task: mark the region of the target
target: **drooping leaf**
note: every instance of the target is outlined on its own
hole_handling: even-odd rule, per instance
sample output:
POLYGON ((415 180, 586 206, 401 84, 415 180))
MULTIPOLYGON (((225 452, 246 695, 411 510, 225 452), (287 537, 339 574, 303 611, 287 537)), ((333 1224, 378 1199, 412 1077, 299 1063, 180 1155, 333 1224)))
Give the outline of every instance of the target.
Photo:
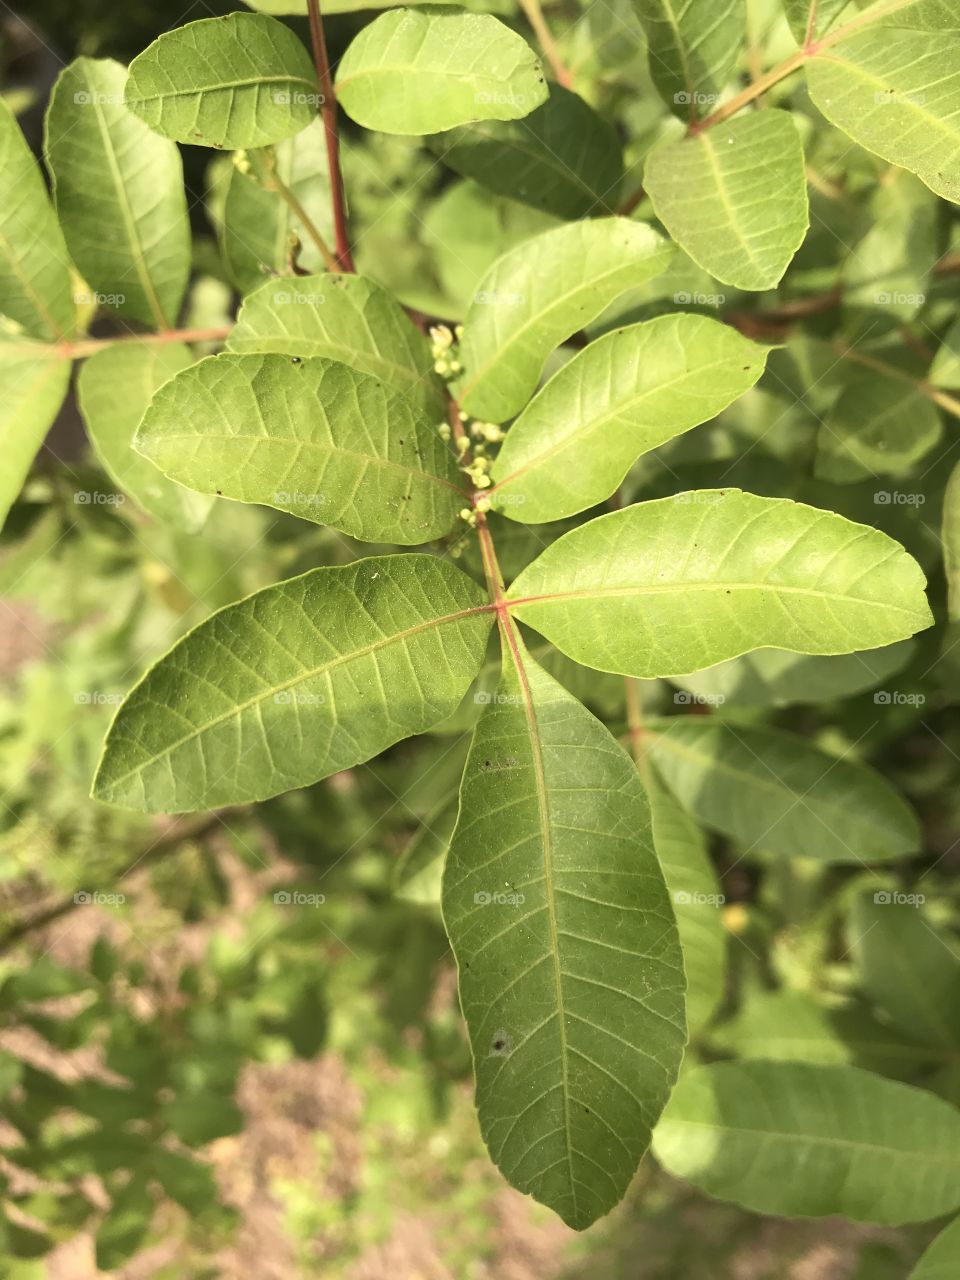
POLYGON ((649 152, 643 181, 659 218, 689 256, 718 280, 744 290, 766 290, 778 284, 805 237, 810 222, 803 151, 796 124, 791 114, 775 108, 736 117, 694 136, 667 142, 649 152))
POLYGON ((219 18, 200 19, 162 34, 131 63, 124 99, 127 107, 153 130, 174 141, 218 148, 260 147, 290 137, 308 125, 316 115, 319 99, 315 73, 308 51, 289 28, 271 17, 242 12, 219 18))
POLYGON ((518 413, 533 393, 549 352, 593 319, 622 294, 659 274, 669 263, 674 248, 647 225, 620 217, 579 222, 553 229, 518 245, 498 259, 481 281, 465 319, 460 358, 466 372, 457 394, 463 409, 474 417, 501 422, 518 413))
POLYGON ((908 1280, 954 1280, 960 1272, 960 1219, 953 1219, 935 1238, 925 1251, 909 1275, 908 1280))
POLYGON ((94 293, 117 311, 158 329, 174 327, 187 282, 190 266, 190 234, 180 155, 176 144, 158 136, 122 104, 126 69, 114 60, 81 57, 66 67, 55 85, 46 119, 45 152, 52 175, 58 215, 72 258, 94 293))
POLYGON ((726 84, 746 35, 746 0, 637 0, 638 12, 647 34, 651 76, 664 100, 678 116, 692 119, 709 114, 726 84))
POLYGON ((305 785, 370 758, 401 739, 422 731, 452 712, 483 662, 491 618, 483 591, 454 566, 431 556, 413 554, 369 558, 341 567, 318 569, 258 592, 218 612, 182 639, 141 679, 119 709, 108 734, 94 786, 95 797, 115 805, 152 812, 184 812, 259 799, 305 785))
POLYGON ((935 192, 949 200, 960 201, 960 73, 953 43, 936 29, 897 30, 895 35, 882 26, 872 25, 827 48, 808 62, 806 70, 811 99, 826 118, 867 150, 914 173, 935 192))
POLYGON ((915 650, 915 641, 902 641, 880 648, 847 655, 808 656, 770 648, 761 649, 724 662, 699 672, 675 678, 675 682, 692 696, 691 700, 713 705, 728 703, 744 706, 763 706, 776 707, 832 701, 848 697, 875 687, 888 677, 906 666, 915 650))
POLYGON ((319 356, 337 360, 374 377, 402 394, 438 420, 446 418, 443 393, 433 369, 429 345, 390 294, 374 282, 358 276, 341 274, 295 277, 288 280, 268 282, 247 296, 227 342, 227 349, 240 354, 273 353, 304 357, 319 356))
POLYGON ((786 16, 792 32, 800 45, 825 36, 844 9, 848 7, 850 0, 783 0, 786 16))
POLYGON ((547 1204, 573 1227, 583 1228, 617 1204, 630 1183, 676 1074, 685 1038, 682 1007, 683 974, 676 928, 650 838, 649 813, 634 765, 604 727, 523 652, 518 638, 511 638, 500 688, 478 724, 462 783, 460 815, 444 873, 442 912, 459 968, 461 999, 472 1041, 481 1129, 494 1160, 512 1184, 547 1204))
POLYGON ((596 340, 561 368, 513 423, 494 466, 490 500, 507 515, 523 523, 547 522, 577 513, 612 495, 637 457, 720 412, 752 386, 763 373, 767 351, 716 320, 697 315, 675 314, 616 330, 596 340))
POLYGON ((558 85, 551 86, 549 99, 521 120, 512 122, 489 121, 466 126, 439 136, 436 145, 445 165, 491 191, 568 220, 613 212, 623 173, 622 149, 614 127, 576 94, 558 85))
POLYGON ((268 275, 289 275, 293 237, 298 240, 297 266, 311 273, 324 270, 322 254, 286 201, 264 184, 270 181, 268 166, 275 154, 276 174, 306 210, 328 245, 333 242, 328 163, 323 122, 318 118, 293 139, 287 139, 271 149, 248 151, 249 173, 234 165, 227 182, 220 235, 222 250, 230 275, 243 294, 261 286, 268 275))
POLYGON ((467 497, 452 455, 433 426, 402 396, 374 378, 334 361, 275 355, 238 355, 227 351, 183 371, 159 391, 147 411, 136 438, 136 448, 168 477, 201 493, 260 503, 339 529, 364 541, 417 545, 441 536, 454 528, 467 497))
POLYGON ((29 472, 31 464, 60 408, 69 387, 71 361, 59 357, 55 350, 38 344, 0 343, 0 447, 4 463, 0 471, 0 526, 3 523, 29 472))
POLYGON ((941 438, 943 427, 937 408, 909 378, 886 376, 871 368, 854 367, 847 370, 841 395, 823 420, 817 439, 816 476, 838 483, 848 483, 871 477, 909 475, 917 463, 933 449, 941 438))
POLYGON ((718 879, 709 858, 703 833, 650 769, 642 773, 651 812, 653 842, 674 909, 683 956, 687 984, 685 1017, 692 1038, 708 1023, 723 995, 725 976, 726 937, 721 916, 723 900, 718 879))
POLYGON ((768 727, 735 725, 711 717, 687 716, 652 722, 648 745, 650 757, 677 798, 700 822, 737 840, 749 852, 763 850, 789 857, 803 856, 827 863, 870 863, 894 860, 916 852, 921 845, 917 816, 883 776, 862 762, 828 754, 803 737, 768 727))
POLYGON ((36 339, 55 340, 73 334, 75 315, 67 249, 39 169, 8 104, 0 98, 0 312, 36 339))
POLYGON ((542 70, 534 52, 527 42, 492 15, 471 13, 446 7, 438 9, 409 9, 385 13, 366 26, 352 42, 340 62, 336 79, 337 99, 347 114, 364 127, 388 133, 427 135, 481 119, 510 120, 525 116, 547 99, 548 91, 542 70))
POLYGON ((147 511, 163 522, 194 531, 202 527, 213 501, 169 480, 151 463, 144 459, 133 447, 135 432, 155 392, 168 380, 194 362, 189 349, 179 342, 156 345, 124 342, 98 352, 84 363, 78 381, 78 397, 91 443, 112 480, 147 511))
POLYGON ((709 1194, 761 1213, 798 1217, 840 1214, 855 1221, 894 1225, 938 1217, 960 1206, 960 1111, 924 1090, 871 1074, 856 1067, 772 1062, 737 1062, 701 1067, 681 1080, 654 1135, 654 1152, 673 1175, 686 1179, 709 1194))
POLYGON ((914 1040, 927 1045, 955 1048, 960 1044, 960 953, 955 942, 924 916, 921 893, 918 897, 883 889, 857 899, 851 912, 850 927, 851 945, 860 973, 863 989, 879 1014, 914 1040))
POLYGON ((842 653, 889 644, 931 624, 921 569, 900 545, 881 532, 800 503, 727 489, 697 491, 629 507, 580 526, 556 541, 514 581, 508 594, 512 611, 575 660, 596 668, 644 678, 685 674, 766 645, 808 654, 842 653))

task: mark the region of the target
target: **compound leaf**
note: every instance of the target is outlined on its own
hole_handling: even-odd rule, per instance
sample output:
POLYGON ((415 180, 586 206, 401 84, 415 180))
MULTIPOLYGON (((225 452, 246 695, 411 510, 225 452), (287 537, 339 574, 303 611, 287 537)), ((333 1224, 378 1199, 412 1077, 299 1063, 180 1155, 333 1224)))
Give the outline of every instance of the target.
POLYGON ((258 147, 290 137, 311 123, 317 112, 318 92, 314 68, 306 49, 289 28, 271 17, 252 13, 236 13, 220 18, 201 19, 164 33, 131 63, 124 99, 127 107, 157 133, 176 141, 218 148, 258 147))
POLYGON ((341 567, 321 568, 267 588, 219 611, 183 638, 141 679, 118 710, 107 737, 94 785, 94 797, 115 805, 150 812, 188 812, 259 799, 308 784, 369 759, 397 741, 427 729, 453 712, 483 663, 491 618, 483 591, 454 566, 433 556, 411 554, 369 558, 341 567))
POLYGON ((406 9, 383 14, 359 32, 342 58, 336 78, 337 98, 347 114, 364 127, 394 134, 425 135, 481 119, 510 120, 523 117, 547 99, 548 91, 541 66, 529 44, 495 17, 445 8, 424 10, 406 9))
POLYGON ((649 812, 635 766, 603 726, 525 654, 512 634, 499 690, 478 723, 464 775, 459 819, 449 851, 443 885, 443 916, 459 968, 461 1001, 471 1034, 481 1129, 494 1160, 512 1184, 550 1206, 573 1227, 583 1228, 617 1204, 629 1185, 678 1070, 685 1040, 682 965, 676 927, 651 842, 649 812))
POLYGON ((464 410, 475 417, 500 422, 519 413, 535 389, 548 354, 594 318, 621 295, 664 271, 674 253, 673 247, 646 224, 613 217, 581 222, 555 228, 518 245, 498 259, 483 278, 465 317, 460 359, 466 371, 457 395, 464 410))
POLYGON ((899 544, 879 531, 804 504, 727 489, 698 491, 636 505, 595 519, 558 539, 514 581, 508 594, 512 610, 574 660, 599 669, 642 677, 682 675, 766 645, 808 654, 846 653, 903 639, 931 624, 921 569, 899 544))
POLYGON ((492 472, 496 484, 489 492, 491 502, 514 520, 529 524, 561 519, 601 502, 615 491, 638 456, 716 415, 749 389, 763 373, 767 351, 716 320, 697 315, 673 314, 605 334, 573 358, 548 382, 511 427, 492 472))
POLYGON ((926 1091, 851 1066, 752 1061, 714 1064, 697 1069, 680 1081, 654 1136, 654 1153, 667 1170, 710 1194, 764 1214, 804 1217, 840 1214, 855 1221, 892 1225, 938 1217, 960 1206, 960 1111, 926 1091))
POLYGON ((117 311, 158 329, 174 327, 187 282, 190 266, 190 236, 181 160, 177 144, 158 136, 122 104, 126 69, 114 60, 81 57, 64 69, 54 88, 46 118, 45 151, 52 175, 58 216, 73 260, 94 292, 114 298, 117 311))

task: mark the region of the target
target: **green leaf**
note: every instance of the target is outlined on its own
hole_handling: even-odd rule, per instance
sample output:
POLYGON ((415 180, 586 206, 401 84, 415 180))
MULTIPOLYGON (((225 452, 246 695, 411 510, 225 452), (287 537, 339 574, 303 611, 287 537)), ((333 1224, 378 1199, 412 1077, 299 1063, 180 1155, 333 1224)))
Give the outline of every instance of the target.
POLYGON ((69 336, 74 331, 75 314, 70 275, 71 267, 66 246, 38 166, 8 105, 0 98, 0 312, 34 338, 53 340, 69 336))
POLYGON ((368 558, 342 567, 318 569, 258 592, 218 612, 187 635, 142 678, 119 709, 108 734, 94 786, 95 797, 115 805, 151 812, 193 811, 272 796, 358 764, 400 740, 427 729, 453 711, 483 662, 491 615, 482 590, 454 566, 431 556, 413 554, 368 558))
POLYGON ((636 0, 639 15, 647 35, 651 76, 663 99, 678 116, 691 119, 710 114, 733 69, 738 53, 746 38, 746 0, 644 0, 636 0))
POLYGON ((432 425, 406 399, 376 379, 334 361, 275 355, 238 355, 227 352, 206 359, 179 374, 158 392, 144 417, 135 441, 137 450, 170 478, 199 492, 267 505, 338 529, 364 541, 419 545, 454 529, 467 498, 453 456, 432 425))
POLYGON ((154 1202, 145 1178, 141 1175, 136 1175, 114 1194, 110 1208, 96 1231, 96 1265, 99 1270, 112 1271, 122 1266, 142 1245, 149 1229, 154 1214, 154 1202))
POLYGON ((886 645, 931 624, 921 568, 897 543, 879 531, 800 503, 727 489, 697 491, 629 507, 579 526, 556 541, 514 581, 508 594, 512 611, 575 660, 599 669, 642 677, 680 675, 765 646, 812 654, 841 653, 886 645))
POLYGON ((439 136, 435 146, 444 163, 466 178, 472 178, 487 189, 566 220, 613 212, 623 174, 622 150, 615 128, 578 95, 554 83, 548 100, 518 122, 491 121, 469 125, 439 136))
POLYGON ((918 175, 933 191, 949 200, 960 201, 960 75, 953 43, 937 30, 891 30, 873 26, 836 43, 808 62, 806 68, 810 97, 826 118, 867 150, 918 175))
POLYGON ((783 0, 787 20, 796 39, 802 46, 809 41, 821 38, 828 32, 842 12, 849 6, 849 0, 783 0))
POLYGON ((718 280, 743 290, 766 290, 778 284, 803 241, 810 223, 803 151, 794 118, 787 112, 771 108, 734 118, 694 136, 662 144, 649 152, 643 180, 656 212, 670 234, 693 259, 718 280))
POLYGON ((928 1045, 953 1048, 960 1044, 960 959, 951 938, 937 930, 923 914, 924 895, 904 894, 894 889, 883 889, 855 900, 850 921, 851 946, 857 962, 863 989, 879 1014, 915 1041, 928 1045))
POLYGON ((0 407, 0 446, 4 465, 0 473, 0 526, 4 522, 23 485, 35 457, 66 396, 70 381, 71 361, 59 357, 55 350, 38 344, 0 343, 0 382, 4 390, 0 407))
POLYGON ((501 422, 517 414, 533 393, 549 352, 595 318, 622 294, 663 272, 675 250, 647 225, 620 217, 580 222, 555 228, 518 245, 496 261, 482 280, 466 315, 459 357, 466 371, 457 395, 464 410, 474 417, 501 422))
POLYGON ((684 1044, 682 963, 675 923, 651 843, 648 807, 634 765, 604 727, 523 652, 512 633, 500 688, 478 723, 464 775, 459 820, 449 851, 443 886, 443 916, 459 968, 461 1001, 471 1035, 481 1130, 494 1160, 512 1185, 547 1204, 572 1226, 582 1229, 616 1205, 628 1187, 676 1075, 684 1044))
POLYGON ((797 1217, 840 1214, 855 1221, 893 1225, 939 1217, 960 1205, 960 1112, 930 1093, 853 1067, 771 1062, 718 1063, 697 1069, 680 1081, 654 1136, 654 1153, 667 1170, 709 1194, 761 1213, 797 1217))
POLYGON ((698 315, 674 314, 610 332, 589 345, 559 370, 513 423, 491 473, 496 483, 488 497, 507 516, 526 524, 561 519, 601 502, 616 490, 637 457, 720 412, 756 383, 764 369, 767 351, 717 321, 698 315))
POLYGON ((227 340, 227 349, 241 354, 274 353, 304 357, 321 356, 337 360, 374 377, 405 396, 424 411, 442 421, 446 416, 444 395, 434 372, 429 345, 388 291, 368 279, 352 275, 316 275, 269 282, 246 297, 235 327, 227 340))
POLYGON ((905 322, 916 316, 925 304, 931 273, 940 255, 940 203, 928 188, 911 174, 900 170, 875 191, 869 207, 869 229, 852 250, 843 268, 843 307, 856 313, 868 311, 872 321, 879 314, 905 322))
POLYGON ((646 742, 650 757, 679 801, 702 823, 733 838, 751 852, 763 850, 786 857, 803 856, 831 864, 892 861, 918 851, 921 841, 918 819, 903 799, 879 773, 861 762, 828 754, 798 735, 767 727, 734 725, 710 717, 688 716, 653 722, 646 742))
POLYGON ((908 1280, 954 1280, 960 1272, 960 1219, 955 1219, 939 1233, 925 1251, 909 1275, 908 1280))
MULTIPOLYGON (((259 177, 269 181, 267 166, 272 154, 268 149, 255 149, 247 154, 251 172, 232 166, 226 188, 220 236, 224 259, 233 280, 244 294, 263 285, 265 276, 290 274, 291 238, 299 240, 298 267, 314 273, 325 269, 321 253, 289 206, 276 191, 266 189, 259 177)), ((295 137, 279 143, 274 150, 277 176, 299 201, 329 244, 333 239, 331 201, 324 124, 319 118, 295 137)))
MULTIPOLYGON (((912 379, 886 376, 871 368, 854 367, 847 370, 841 395, 822 422, 817 438, 816 476, 837 483, 849 483, 873 476, 908 477, 916 464, 934 448, 942 436, 943 426, 938 410, 912 379)), ((891 494, 880 490, 888 503, 891 494)))
POLYGON ((179 1094, 164 1105, 161 1113, 164 1121, 182 1142, 190 1146, 200 1146, 225 1136, 236 1133, 244 1127, 243 1114, 231 1097, 209 1092, 179 1094))
POLYGON ((654 846, 673 906, 680 938, 687 984, 686 1001, 686 1018, 691 1039, 708 1023, 723 995, 726 963, 726 936, 721 915, 723 897, 717 876, 710 861, 703 833, 649 769, 642 775, 650 806, 654 846))
POLYGON ((124 103, 153 130, 175 141, 219 148, 257 147, 290 137, 311 123, 316 114, 319 98, 314 68, 306 49, 287 26, 265 15, 241 12, 219 18, 201 19, 164 33, 131 63, 124 103))
POLYGON ((776 707, 823 702, 849 697, 872 688, 907 665, 916 647, 914 641, 903 641, 881 648, 847 655, 805 656, 770 648, 758 650, 696 673, 675 678, 675 682, 692 697, 677 696, 674 701, 720 705, 730 702, 742 706, 765 706, 776 707))
POLYGON ((170 481, 151 463, 138 454, 133 446, 135 432, 155 392, 168 380, 194 362, 190 350, 181 343, 159 344, 117 343, 84 362, 78 381, 78 396, 89 438, 102 464, 115 483, 148 512, 163 522, 194 532, 202 526, 212 505, 211 500, 170 481))
POLYGON ((82 57, 70 64, 61 74, 52 93, 45 126, 45 153, 52 176, 57 213, 73 260, 96 296, 106 297, 106 305, 157 329, 174 327, 190 270, 190 234, 180 155, 175 144, 156 135, 122 104, 126 70, 118 61, 82 57))
POLYGON ((932 386, 956 390, 960 388, 960 319, 954 321, 943 338, 929 371, 929 380, 932 386))
POLYGON ((951 621, 960 620, 960 464, 957 464, 950 473, 944 496, 941 535, 943 549, 944 569, 947 586, 947 601, 948 615, 951 621))
POLYGON ((392 134, 427 135, 481 119, 510 120, 522 118, 547 99, 548 91, 540 64, 527 42, 490 14, 473 14, 451 8, 419 10, 408 9, 382 14, 362 30, 349 46, 340 63, 336 79, 336 98, 347 114, 364 127, 392 134))

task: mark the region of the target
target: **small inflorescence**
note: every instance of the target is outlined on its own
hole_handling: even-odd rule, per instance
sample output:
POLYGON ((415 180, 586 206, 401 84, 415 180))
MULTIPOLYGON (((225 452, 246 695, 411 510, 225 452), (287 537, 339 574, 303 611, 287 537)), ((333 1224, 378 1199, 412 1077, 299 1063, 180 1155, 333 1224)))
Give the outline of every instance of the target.
POLYGON ((431 351, 434 360, 434 369, 437 374, 447 380, 455 379, 462 371, 462 367, 458 359, 455 344, 462 338, 463 328, 460 324, 453 331, 446 325, 438 325, 430 327, 431 351))

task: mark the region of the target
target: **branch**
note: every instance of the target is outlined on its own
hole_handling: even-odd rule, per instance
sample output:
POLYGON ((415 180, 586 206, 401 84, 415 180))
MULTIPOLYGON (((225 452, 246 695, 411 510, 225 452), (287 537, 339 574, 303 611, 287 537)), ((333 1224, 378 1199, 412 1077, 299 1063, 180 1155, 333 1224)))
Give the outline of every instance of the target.
POLYGON ((320 111, 324 124, 331 192, 337 261, 344 272, 356 272, 350 250, 347 226, 344 188, 340 162, 337 108, 327 51, 319 0, 308 0, 308 11, 313 55, 321 97, 320 111))
POLYGON ((563 62, 556 44, 544 17, 539 0, 520 0, 521 7, 536 35, 538 42, 556 80, 559 84, 568 89, 572 87, 572 75, 563 62))

